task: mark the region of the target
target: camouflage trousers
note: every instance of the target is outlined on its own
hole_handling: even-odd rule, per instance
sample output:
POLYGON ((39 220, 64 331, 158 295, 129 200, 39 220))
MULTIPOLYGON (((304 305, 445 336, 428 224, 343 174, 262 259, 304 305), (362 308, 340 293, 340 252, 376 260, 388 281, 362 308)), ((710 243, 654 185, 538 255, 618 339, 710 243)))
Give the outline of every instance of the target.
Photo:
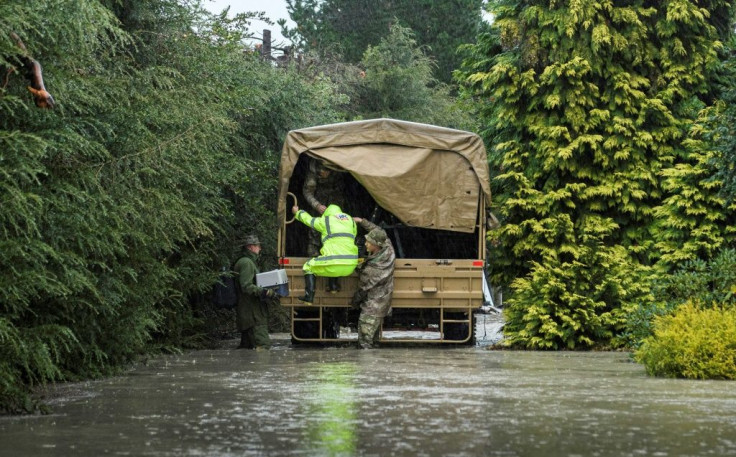
POLYGON ((378 344, 379 336, 379 330, 383 321, 383 317, 379 317, 368 315, 361 313, 358 324, 358 342, 360 347, 364 349, 369 349, 374 347, 378 344))
POLYGON ((260 348, 268 349, 271 345, 271 341, 268 333, 268 329, 267 325, 258 325, 241 332, 241 342, 239 348, 251 349, 260 348))
POLYGON ((320 250, 322 246, 321 235, 320 233, 313 230, 308 231, 308 236, 307 253, 308 257, 316 257, 320 255, 320 250))

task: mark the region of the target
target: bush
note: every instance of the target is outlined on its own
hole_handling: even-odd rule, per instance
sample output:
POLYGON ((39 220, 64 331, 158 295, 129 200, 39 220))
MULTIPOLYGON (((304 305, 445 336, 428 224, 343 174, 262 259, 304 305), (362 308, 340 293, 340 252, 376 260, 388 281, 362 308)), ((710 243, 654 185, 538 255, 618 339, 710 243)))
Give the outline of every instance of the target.
POLYGON ((700 379, 736 379, 736 308, 717 305, 710 308, 704 308, 693 302, 689 302, 677 308, 673 314, 656 317, 654 321, 654 335, 646 338, 635 354, 635 360, 644 364, 648 373, 655 376, 700 379))
POLYGON ((731 289, 736 282, 736 249, 722 249, 716 256, 706 261, 700 260, 695 260, 687 262, 673 274, 663 278, 655 284, 653 291, 656 297, 672 304, 679 305, 693 299, 703 303, 719 303, 733 306, 736 302, 736 297, 731 289))
POLYGON ((526 276, 516 280, 511 284, 512 294, 505 309, 504 345, 530 349, 582 349, 598 347, 616 347, 622 344, 616 336, 624 328, 626 316, 619 304, 630 307, 648 294, 645 279, 646 270, 633 262, 623 247, 608 247, 593 243, 576 247, 577 258, 572 261, 562 261, 551 255, 541 263, 534 262, 531 272, 526 276))
POLYGON ((715 303, 733 307, 736 303, 736 295, 732 289, 736 282, 736 249, 724 249, 713 258, 707 261, 699 259, 684 263, 678 270, 671 274, 662 276, 654 281, 652 288, 652 294, 655 300, 647 300, 640 303, 628 311, 626 326, 625 330, 621 337, 627 346, 637 348, 645 338, 653 335, 652 326, 655 317, 669 315, 681 305, 692 300, 696 301, 705 305, 715 303))

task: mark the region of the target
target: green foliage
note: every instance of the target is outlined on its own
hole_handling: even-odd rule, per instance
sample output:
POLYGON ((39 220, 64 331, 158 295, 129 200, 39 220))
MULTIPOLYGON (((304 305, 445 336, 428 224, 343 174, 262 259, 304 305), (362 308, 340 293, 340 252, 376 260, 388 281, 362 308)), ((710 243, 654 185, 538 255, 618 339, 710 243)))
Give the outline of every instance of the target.
POLYGON ((660 172, 661 186, 664 192, 661 204, 654 209, 655 221, 651 229, 659 264, 667 271, 683 262, 699 258, 710 258, 720 249, 733 244, 736 232, 734 215, 735 202, 728 198, 727 170, 729 141, 734 141, 723 122, 729 122, 727 110, 729 91, 733 89, 733 62, 718 60, 725 54, 720 39, 732 36, 733 27, 723 27, 728 23, 732 23, 734 15, 734 2, 713 1, 703 6, 710 15, 705 15, 693 5, 669 4, 667 10, 672 23, 668 32, 678 34, 663 63, 666 76, 672 73, 670 69, 688 62, 692 58, 676 51, 681 43, 689 43, 690 48, 701 49, 705 70, 707 86, 695 92, 689 100, 682 91, 678 91, 683 97, 675 112, 680 119, 681 130, 686 133, 679 145, 673 144, 671 150, 672 162, 660 172), (698 25, 708 32, 713 45, 706 45, 703 36, 681 37, 684 27, 698 25), (722 98, 711 103, 711 97, 722 98), (705 52, 708 46, 713 48, 705 52))
POLYGON ((9 318, 0 317, 0 404, 3 410, 14 413, 27 412, 34 412, 39 406, 26 395, 26 386, 33 386, 44 383, 49 380, 63 379, 58 367, 60 361, 77 343, 77 339, 71 330, 64 326, 48 324, 36 326, 30 329, 20 328, 12 324, 9 318))
POLYGON ((736 306, 736 249, 724 249, 713 258, 707 261, 699 259, 686 262, 672 274, 661 275, 652 283, 652 299, 641 302, 629 310, 623 339, 628 347, 638 347, 644 339, 653 334, 652 324, 656 317, 670 314, 680 306, 688 302, 698 303, 702 308, 714 303, 718 303, 726 307, 736 306))
POLYGON ((432 61, 418 46, 410 29, 395 24, 386 38, 382 39, 377 46, 369 46, 365 52, 361 64, 365 68, 364 77, 358 81, 356 103, 356 115, 366 118, 388 117, 463 129, 467 129, 471 123, 469 116, 461 110, 449 93, 448 87, 437 82, 432 75, 432 61))
MULTIPOLYGON (((682 158, 669 168, 662 170, 662 188, 666 191, 662 204, 654 209, 655 221, 652 230, 656 241, 655 245, 660 263, 668 268, 696 258, 709 258, 724 246, 731 245, 736 238, 734 211, 736 204, 728 204, 721 195, 722 181, 713 178, 717 171, 713 166, 715 151, 703 140, 697 137, 703 125, 696 124, 690 130, 690 136, 681 143, 684 149, 682 158)), ((704 110, 702 114, 708 116, 709 110, 704 110)))
POLYGON ((331 104, 340 97, 328 81, 311 81, 294 71, 278 69, 242 49, 245 16, 234 22, 205 12, 194 2, 163 0, 128 2, 87 0, 36 2, 13 0, 0 3, 0 65, 12 65, 19 50, 8 36, 12 30, 24 40, 30 54, 43 65, 45 84, 57 101, 56 109, 45 112, 34 107, 22 75, 10 74, 7 86, 0 87, 0 270, 0 389, 0 410, 29 410, 29 389, 44 382, 95 377, 113 372, 147 351, 175 350, 200 344, 207 330, 207 293, 216 279, 219 266, 235 261, 238 240, 246 233, 257 232, 264 241, 265 256, 275 251, 275 193, 279 152, 283 135, 292 129, 339 119, 331 104))
MULTIPOLYGON (((498 33, 498 29, 490 29, 478 35, 475 43, 461 46, 458 51, 463 58, 461 69, 455 71, 455 79, 463 86, 460 95, 468 104, 474 116, 485 120, 493 118, 495 96, 491 93, 493 88, 483 83, 483 78, 477 76, 487 73, 492 68, 496 61, 496 56, 500 56, 503 50, 498 33)), ((479 133, 491 143, 495 142, 496 135, 500 133, 495 127, 495 122, 484 122, 479 125, 479 133)), ((492 148, 488 148, 488 152, 490 172, 497 175, 502 163, 502 155, 492 148)), ((497 185, 498 181, 492 181, 491 185, 497 185)))
POLYGON ((376 46, 369 46, 363 56, 362 63, 366 70, 363 99, 366 117, 387 117, 389 112, 400 118, 425 108, 432 90, 428 85, 434 82, 432 75, 432 63, 417 45, 410 30, 399 26, 393 26, 389 35, 376 46))
POLYGON ((714 177, 722 183, 720 195, 730 205, 736 204, 736 58, 736 37, 731 37, 724 50, 725 56, 717 84, 719 101, 711 111, 706 125, 710 127, 705 134, 710 143, 714 145, 715 152, 713 156, 711 165, 717 170, 714 177))
POLYGON ((287 0, 287 8, 291 18, 296 24, 296 28, 290 29, 280 22, 284 36, 291 39, 303 51, 316 51, 321 55, 331 52, 339 52, 348 63, 358 63, 363 57, 364 52, 371 46, 376 46, 398 24, 413 30, 420 45, 428 49, 428 53, 437 63, 435 78, 449 84, 453 70, 459 66, 460 57, 456 52, 458 45, 473 42, 482 25, 482 0, 400 0, 287 0))
POLYGON ((648 373, 655 376, 700 379, 736 379, 736 308, 717 306, 703 308, 690 302, 679 307, 672 315, 657 317, 654 322, 654 335, 647 338, 635 354, 636 360, 645 365, 648 373))
POLYGON ((558 257, 547 258, 544 262, 535 263, 529 275, 516 280, 512 285, 516 293, 508 300, 504 313, 507 323, 504 328, 504 344, 532 349, 584 349, 598 346, 602 343, 613 345, 621 344, 616 337, 625 324, 626 316, 620 304, 633 303, 647 296, 647 288, 643 286, 646 272, 628 257, 626 250, 621 247, 608 248, 599 244, 578 247, 573 261, 563 261, 558 257))
MULTIPOLYGON (((729 119, 728 88, 720 96, 724 98, 707 107, 697 100, 691 104, 693 122, 688 126, 687 136, 675 151, 674 164, 661 171, 661 184, 665 193, 661 204, 654 209, 655 221, 652 230, 659 263, 667 269, 697 258, 710 258, 723 247, 732 245, 736 237, 736 220, 734 216, 736 202, 728 198, 728 169, 733 166, 728 161, 729 147, 734 138, 727 129, 732 129, 732 124, 724 125, 729 119)), ((716 68, 714 81, 726 79, 726 89, 735 75, 727 62, 716 68)), ((716 83, 714 87, 724 86, 716 83)))
MULTIPOLYGON (((712 222, 694 243, 691 252, 714 252, 727 220, 718 216, 718 202, 709 200, 701 204, 688 232, 665 234, 667 224, 673 227, 680 212, 671 208, 679 202, 674 181, 663 186, 662 176, 675 176, 684 164, 696 164, 708 160, 690 155, 700 151, 701 145, 683 143, 702 105, 698 98, 706 96, 717 60, 719 30, 714 24, 730 13, 730 2, 667 1, 654 5, 650 3, 513 1, 497 0, 488 6, 495 18, 492 32, 470 47, 463 71, 457 74, 464 79, 467 95, 477 99, 493 161, 498 156, 502 172, 496 178, 494 204, 504 224, 494 235, 499 245, 492 250, 492 281, 498 284, 510 284, 517 309, 508 326, 521 330, 545 300, 533 296, 540 272, 546 275, 581 258, 580 249, 624 250, 633 267, 646 267, 657 260, 664 243, 673 242, 673 253, 697 231, 695 219, 712 222)), ((591 257, 584 267, 592 273, 567 274, 566 289, 575 292, 588 289, 591 275, 603 284, 616 281, 616 270, 609 268, 606 256, 591 257)), ((557 328, 536 324, 516 339, 516 344, 534 346, 560 338, 557 328)), ((596 332, 596 320, 586 320, 574 331, 601 344, 611 344, 612 332, 596 332)), ((629 297, 614 297, 603 306, 584 305, 604 318, 608 311, 632 307, 629 297)), ((697 169, 689 175, 689 189, 702 185, 708 171, 697 169)), ((573 309, 573 294, 561 294, 555 304, 573 309)), ((645 292, 647 281, 643 275, 638 288, 645 292)))
MULTIPOLYGON (((656 318, 672 313, 677 306, 670 303, 655 300, 652 298, 639 303, 635 303, 626 309, 626 320, 624 328, 620 335, 619 339, 622 345, 630 349, 635 349, 639 347, 646 338, 652 335, 653 331, 653 323, 656 318)), ((657 297, 653 292, 652 297, 657 297)))
POLYGON ((679 305, 689 301, 695 301, 706 304, 713 303, 719 303, 725 306, 736 305, 736 296, 733 291, 736 286, 736 249, 724 249, 713 258, 707 261, 697 260, 687 262, 672 274, 664 276, 654 283, 653 291, 657 298, 673 305, 679 305))

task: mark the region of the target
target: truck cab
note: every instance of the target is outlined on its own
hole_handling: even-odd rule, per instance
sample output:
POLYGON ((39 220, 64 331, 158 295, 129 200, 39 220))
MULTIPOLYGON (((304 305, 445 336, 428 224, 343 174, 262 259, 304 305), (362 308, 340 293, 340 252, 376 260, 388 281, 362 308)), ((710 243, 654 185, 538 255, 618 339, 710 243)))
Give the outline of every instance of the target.
MULTIPOLYGON (((474 133, 428 125, 389 119, 374 119, 312 127, 289 132, 283 147, 280 166, 278 216, 278 251, 280 267, 287 272, 289 295, 281 298, 281 304, 291 310, 291 334, 293 342, 332 342, 349 339, 344 330, 357 322, 357 311, 351 307, 351 300, 358 285, 357 271, 350 276, 341 278, 339 292, 328 292, 328 278, 318 277, 313 305, 306 306, 296 298, 304 293, 303 265, 308 261, 307 244, 309 227, 294 220, 291 209, 296 204, 314 216, 320 215, 306 203, 302 191, 310 160, 317 160, 339 175, 341 189, 345 192, 343 210, 352 216, 360 216, 382 227, 390 238, 396 253, 391 315, 384 320, 381 342, 472 344, 474 337, 473 315, 483 304, 486 227, 490 196, 489 173, 485 148, 481 139, 474 133)), ((364 233, 359 229, 357 240, 361 256, 365 256, 364 233)))

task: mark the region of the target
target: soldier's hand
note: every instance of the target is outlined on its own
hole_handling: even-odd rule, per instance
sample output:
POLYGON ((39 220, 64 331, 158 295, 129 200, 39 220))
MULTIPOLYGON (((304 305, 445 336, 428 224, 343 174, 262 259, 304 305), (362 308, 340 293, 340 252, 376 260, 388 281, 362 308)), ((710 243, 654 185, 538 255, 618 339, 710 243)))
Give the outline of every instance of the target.
POLYGON ((321 204, 319 205, 318 205, 317 209, 319 213, 319 214, 323 214, 325 212, 326 208, 326 206, 321 204))
POLYGON ((353 218, 354 222, 359 223, 361 223, 363 219, 360 217, 356 217, 358 216, 354 217, 353 218))

